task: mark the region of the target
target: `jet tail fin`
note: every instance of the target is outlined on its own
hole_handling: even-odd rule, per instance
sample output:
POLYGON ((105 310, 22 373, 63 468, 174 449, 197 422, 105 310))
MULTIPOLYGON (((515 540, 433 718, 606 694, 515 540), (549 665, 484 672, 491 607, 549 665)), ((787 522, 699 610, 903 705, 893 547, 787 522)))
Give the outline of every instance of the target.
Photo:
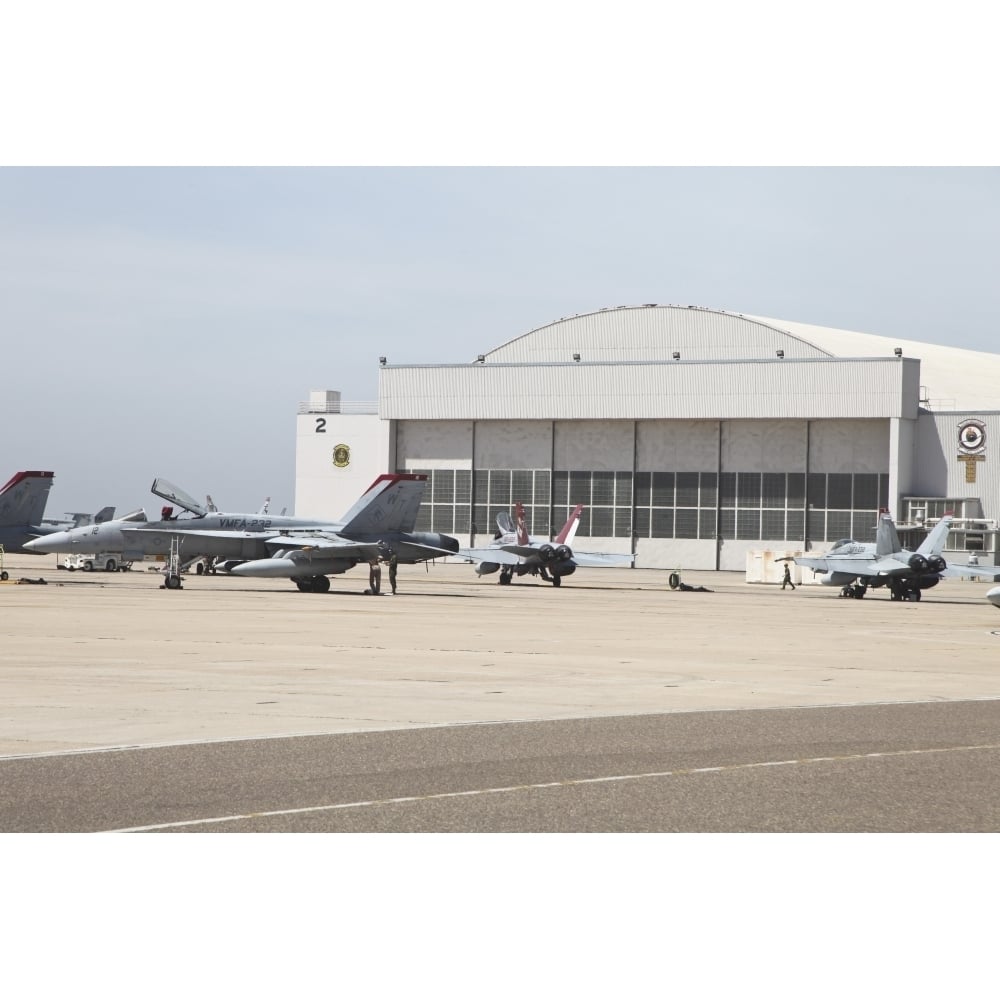
POLYGON ((40 525, 44 518, 44 512, 50 490, 53 483, 54 473, 50 471, 23 471, 15 474, 0 490, 0 525, 13 526, 40 525))
POLYGON ((515 511, 517 538, 517 545, 530 545, 530 538, 527 529, 524 507, 522 502, 518 501, 515 505, 515 511))
POLYGON ((879 515, 876 538, 876 557, 889 556, 902 550, 892 516, 886 512, 879 515))
POLYGON ((393 531, 410 532, 414 530, 427 482, 427 476, 416 474, 383 474, 377 478, 346 514, 340 532, 349 537, 359 534, 374 534, 393 531))
POLYGON ((930 555, 940 555, 944 548, 953 518, 950 514, 941 518, 917 549, 917 553, 925 556, 930 555))
POLYGON ((108 505, 104 507, 94 515, 94 521, 97 525, 113 519, 116 512, 116 507, 108 505))
POLYGON ((570 544, 575 536, 579 523, 584 505, 578 504, 574 509, 558 534, 554 540, 557 544, 570 544))

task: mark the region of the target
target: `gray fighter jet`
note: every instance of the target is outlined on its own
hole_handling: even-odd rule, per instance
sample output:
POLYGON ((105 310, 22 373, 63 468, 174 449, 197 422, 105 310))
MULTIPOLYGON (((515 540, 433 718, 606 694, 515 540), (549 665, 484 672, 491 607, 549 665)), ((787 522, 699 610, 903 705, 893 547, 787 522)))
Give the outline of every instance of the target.
MULTIPOLYGON (((121 552, 125 560, 174 552, 184 562, 200 556, 230 561, 234 575, 291 578, 304 593, 329 591, 329 575, 342 573, 361 562, 368 563, 395 551, 398 562, 415 562, 457 552, 458 540, 445 535, 412 531, 428 477, 417 474, 380 475, 341 521, 213 511, 164 479, 154 480, 151 492, 172 503, 161 510, 160 521, 150 521, 142 509, 121 519, 51 535, 29 543, 31 552, 121 552), (174 515, 174 505, 181 507, 191 516, 174 515)), ((167 571, 166 588, 180 588, 178 573, 167 571)))
POLYGON ((868 589, 887 588, 893 601, 920 601, 922 591, 937 585, 942 579, 950 577, 980 577, 1000 578, 1000 568, 964 565, 948 565, 942 555, 952 519, 951 514, 942 517, 915 552, 901 546, 892 518, 887 512, 879 516, 875 543, 860 543, 850 539, 839 540, 825 555, 789 557, 796 563, 823 574, 820 579, 824 585, 841 587, 841 596, 859 599, 864 597, 868 589))
POLYGON ((516 524, 512 523, 508 511, 501 511, 497 516, 498 536, 491 545, 481 548, 459 549, 459 556, 477 563, 476 572, 480 576, 500 571, 498 583, 502 585, 510 584, 514 575, 537 575, 557 587, 561 585, 562 578, 573 574, 578 566, 601 567, 633 565, 635 557, 631 554, 619 553, 595 553, 575 551, 571 546, 583 509, 582 503, 577 505, 553 541, 534 539, 528 535, 523 505, 520 501, 515 504, 516 524))

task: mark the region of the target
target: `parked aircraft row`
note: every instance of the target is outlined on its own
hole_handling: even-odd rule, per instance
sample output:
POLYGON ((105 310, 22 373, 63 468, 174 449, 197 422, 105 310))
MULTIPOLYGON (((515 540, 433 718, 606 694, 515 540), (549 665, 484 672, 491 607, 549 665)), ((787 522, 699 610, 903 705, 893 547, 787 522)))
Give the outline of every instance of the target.
MULTIPOLYGON (((290 579, 303 592, 328 592, 330 577, 395 554, 397 561, 408 565, 449 555, 475 563, 478 576, 499 572, 499 584, 509 584, 514 576, 537 575, 557 587, 579 567, 634 565, 635 554, 584 552, 571 548, 584 506, 578 504, 552 542, 529 536, 523 504, 515 503, 515 521, 506 510, 497 515, 497 535, 488 546, 462 548, 457 539, 441 533, 414 531, 428 477, 415 474, 380 475, 339 522, 268 514, 269 500, 254 514, 220 512, 209 496, 204 506, 165 479, 155 479, 150 491, 169 502, 155 522, 141 509, 114 520, 114 508, 103 508, 90 524, 60 528, 42 516, 54 474, 50 472, 20 472, 0 490, 0 544, 9 552, 55 553, 118 552, 124 562, 172 553, 165 585, 170 589, 180 587, 179 564, 200 558, 216 562, 237 576, 290 579), (175 504, 188 516, 174 515, 175 504)), ((942 554, 953 517, 943 517, 915 552, 902 548, 892 518, 885 512, 879 516, 875 544, 843 539, 824 555, 788 557, 819 574, 822 584, 841 587, 841 596, 861 599, 869 589, 887 588, 893 601, 919 601, 922 591, 949 577, 985 577, 1000 581, 1000 567, 946 564, 942 554)), ((999 586, 985 596, 1000 608, 999 586)))
POLYGON ((859 543, 851 539, 841 539, 826 555, 789 557, 796 563, 823 574, 820 578, 822 584, 841 587, 841 596, 862 599, 869 589, 887 588, 893 601, 920 601, 922 591, 936 586, 942 579, 953 577, 984 577, 1000 580, 1000 567, 970 565, 948 565, 942 555, 953 518, 950 514, 941 518, 915 552, 901 546, 893 520, 889 514, 881 513, 878 520, 875 543, 859 543))
MULTIPOLYGON (((189 516, 174 515, 174 506, 163 507, 159 521, 150 521, 143 509, 119 519, 41 536, 24 544, 25 551, 41 553, 120 552, 124 561, 171 552, 186 560, 199 557, 223 561, 229 572, 237 576, 291 579, 302 592, 324 592, 330 589, 330 576, 341 574, 361 563, 372 563, 393 553, 400 564, 456 555, 483 566, 480 572, 494 572, 502 564, 501 583, 509 583, 513 574, 538 574, 557 585, 580 565, 619 565, 633 562, 630 555, 573 554, 570 544, 583 508, 579 504, 553 544, 531 539, 526 532, 523 505, 517 504, 518 529, 510 538, 501 536, 488 549, 461 549, 458 540, 445 534, 414 530, 428 477, 415 474, 380 475, 339 522, 269 515, 265 507, 255 515, 220 512, 210 500, 204 506, 167 480, 155 479, 150 491, 184 510, 189 516)), ((181 585, 177 568, 167 574, 167 588, 174 589, 181 585)))

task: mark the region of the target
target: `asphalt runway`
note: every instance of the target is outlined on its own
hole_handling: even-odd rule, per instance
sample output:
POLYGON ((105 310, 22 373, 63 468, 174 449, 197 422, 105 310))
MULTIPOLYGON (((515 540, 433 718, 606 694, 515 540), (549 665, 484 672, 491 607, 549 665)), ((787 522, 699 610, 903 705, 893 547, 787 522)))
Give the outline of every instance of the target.
POLYGON ((712 593, 671 592, 663 570, 583 570, 558 589, 532 581, 500 588, 463 565, 401 568, 399 596, 366 597, 364 573, 336 577, 329 595, 300 594, 284 582, 188 577, 182 592, 163 591, 156 573, 66 574, 23 556, 0 591, 4 641, 0 667, 0 831, 80 831, 633 832, 656 831, 995 831, 1000 829, 1000 796, 995 783, 1000 745, 1000 614, 982 598, 990 585, 948 581, 912 605, 872 594, 863 601, 840 600, 833 589, 801 586, 795 593, 745 583, 739 574, 683 573, 686 582, 708 586, 712 593), (48 579, 47 585, 14 583, 21 576, 48 579))

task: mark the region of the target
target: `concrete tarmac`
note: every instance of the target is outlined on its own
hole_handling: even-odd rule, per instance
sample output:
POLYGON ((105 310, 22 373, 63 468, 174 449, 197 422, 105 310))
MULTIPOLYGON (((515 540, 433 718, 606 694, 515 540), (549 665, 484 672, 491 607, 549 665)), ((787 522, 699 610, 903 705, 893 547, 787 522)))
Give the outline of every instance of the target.
POLYGON ((711 587, 711 594, 670 591, 665 570, 581 570, 557 589, 530 578, 502 588, 463 564, 401 567, 399 595, 366 596, 362 570, 335 578, 329 594, 301 594, 288 582, 188 576, 181 591, 161 590, 161 576, 141 569, 115 574, 56 571, 52 558, 7 557, 11 580, 0 587, 3 647, 0 657, 0 830, 218 829, 543 830, 1000 829, 1000 800, 992 782, 1000 736, 1000 615, 982 597, 992 584, 949 580, 912 605, 873 591, 862 601, 839 599, 834 588, 747 585, 740 574, 683 572, 684 582, 711 587))

